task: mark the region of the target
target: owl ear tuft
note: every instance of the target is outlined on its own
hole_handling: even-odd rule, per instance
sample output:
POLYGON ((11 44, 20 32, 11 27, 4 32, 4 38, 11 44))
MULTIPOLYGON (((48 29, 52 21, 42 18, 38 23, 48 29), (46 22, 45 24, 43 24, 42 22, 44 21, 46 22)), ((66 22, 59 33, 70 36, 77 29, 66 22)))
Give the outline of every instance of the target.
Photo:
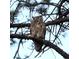
POLYGON ((42 22, 43 20, 42 16, 41 15, 39 18, 42 22))
POLYGON ((34 19, 36 17, 31 17, 34 19))
POLYGON ((35 22, 36 18, 37 17, 32 17, 35 22))

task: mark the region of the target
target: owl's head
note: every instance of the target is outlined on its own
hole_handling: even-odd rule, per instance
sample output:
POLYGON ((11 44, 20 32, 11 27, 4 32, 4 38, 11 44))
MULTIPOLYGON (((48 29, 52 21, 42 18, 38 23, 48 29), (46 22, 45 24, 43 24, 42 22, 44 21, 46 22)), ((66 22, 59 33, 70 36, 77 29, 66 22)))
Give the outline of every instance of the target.
POLYGON ((42 16, 35 16, 37 17, 33 17, 33 20, 36 22, 43 22, 43 20, 42 16))

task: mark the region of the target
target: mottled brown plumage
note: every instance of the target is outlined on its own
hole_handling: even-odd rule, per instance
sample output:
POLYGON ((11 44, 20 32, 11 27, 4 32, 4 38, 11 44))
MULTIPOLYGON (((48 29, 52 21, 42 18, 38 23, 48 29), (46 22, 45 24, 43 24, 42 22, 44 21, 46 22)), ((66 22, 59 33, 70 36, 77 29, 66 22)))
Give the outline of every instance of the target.
MULTIPOLYGON (((37 39, 38 40, 44 40, 45 38, 46 29, 45 24, 43 21, 43 20, 42 16, 36 16, 38 17, 33 17, 33 21, 32 19, 30 29, 31 36, 37 39)), ((38 43, 34 41, 33 41, 35 45, 35 50, 39 52, 42 50, 42 44, 40 42, 38 43)))

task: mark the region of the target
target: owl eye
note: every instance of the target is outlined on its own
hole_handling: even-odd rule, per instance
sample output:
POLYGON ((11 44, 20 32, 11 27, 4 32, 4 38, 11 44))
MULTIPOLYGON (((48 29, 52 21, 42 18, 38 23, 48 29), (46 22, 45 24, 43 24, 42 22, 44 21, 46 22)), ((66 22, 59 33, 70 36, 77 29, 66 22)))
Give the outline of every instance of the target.
POLYGON ((40 22, 36 22, 39 24, 40 24, 40 22))

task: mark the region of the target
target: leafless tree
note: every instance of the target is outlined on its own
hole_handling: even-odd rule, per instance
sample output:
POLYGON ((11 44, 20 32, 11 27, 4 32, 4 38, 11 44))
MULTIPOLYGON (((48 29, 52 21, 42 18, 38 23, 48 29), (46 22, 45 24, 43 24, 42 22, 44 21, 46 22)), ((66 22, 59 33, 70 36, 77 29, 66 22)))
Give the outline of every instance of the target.
MULTIPOLYGON (((10 10, 11 8, 10 13, 10 41, 11 41, 10 45, 13 46, 11 45, 16 44, 17 40, 15 40, 16 37, 19 41, 18 47, 13 58, 13 59, 26 59, 30 57, 33 52, 32 51, 28 57, 27 54, 24 58, 20 58, 22 57, 19 55, 20 46, 21 44, 23 45, 24 43, 28 43, 25 41, 30 40, 31 40, 35 42, 40 45, 41 45, 41 47, 42 51, 38 52, 40 51, 36 51, 39 53, 34 57, 36 57, 41 53, 42 53, 41 55, 45 52, 51 48, 53 49, 66 59, 69 59, 69 54, 59 47, 57 46, 59 45, 63 45, 62 43, 62 39, 61 41, 60 37, 62 34, 60 33, 62 33, 69 30, 69 7, 68 9, 69 0, 58 0, 58 2, 54 3, 56 2, 52 2, 52 0, 43 0, 39 2, 37 1, 39 0, 11 0, 10 3, 11 3, 10 6, 10 10), (43 38, 44 40, 37 39, 36 37, 37 37, 36 33, 38 31, 36 31, 37 27, 33 27, 35 26, 32 24, 33 19, 34 21, 33 17, 38 17, 36 16, 40 16, 44 19, 42 19, 46 29, 45 28, 45 32, 41 34, 45 34, 44 36, 46 37, 43 38), (32 27, 34 28, 36 32, 35 32, 35 34, 32 33, 33 29, 32 31, 32 27), (32 36, 28 35, 31 34, 32 34, 32 36), (48 40, 47 38, 48 35, 48 40)), ((39 36, 42 37, 43 35, 39 36)), ((41 25, 39 24, 38 24, 39 26, 41 25)), ((41 29, 40 33, 42 31, 41 29)), ((35 46, 31 47, 34 48, 34 47, 35 46)), ((31 50, 34 51, 34 49, 31 50)))

